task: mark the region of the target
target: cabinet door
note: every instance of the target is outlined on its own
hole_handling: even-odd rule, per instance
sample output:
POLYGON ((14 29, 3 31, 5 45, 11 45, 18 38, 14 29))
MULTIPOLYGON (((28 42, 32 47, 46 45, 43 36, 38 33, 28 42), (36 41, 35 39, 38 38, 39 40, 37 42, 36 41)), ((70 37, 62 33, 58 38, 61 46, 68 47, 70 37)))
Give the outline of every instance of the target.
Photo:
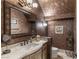
POLYGON ((35 57, 37 58, 35 59, 42 59, 42 49, 37 52, 36 53, 35 57))
POLYGON ((31 57, 27 56, 22 59, 31 59, 29 58, 31 57))
POLYGON ((40 50, 35 53, 31 55, 30 54, 30 59, 42 59, 42 49, 40 50))
POLYGON ((47 45, 46 43, 43 47, 43 59, 47 59, 47 45))
POLYGON ((36 59, 35 54, 36 56, 35 52, 34 54, 30 55, 30 59, 36 59))

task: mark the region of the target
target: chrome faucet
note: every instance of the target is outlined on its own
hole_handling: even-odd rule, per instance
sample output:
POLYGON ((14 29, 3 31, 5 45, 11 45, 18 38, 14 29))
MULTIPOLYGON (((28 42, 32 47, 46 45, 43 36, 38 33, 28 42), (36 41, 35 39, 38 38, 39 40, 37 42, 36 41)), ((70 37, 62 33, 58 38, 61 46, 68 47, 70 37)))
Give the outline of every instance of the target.
POLYGON ((19 44, 22 46, 26 45, 26 40, 25 40, 19 44))
POLYGON ((24 42, 24 45, 28 44, 29 40, 24 40, 23 44, 24 42))
POLYGON ((25 46, 26 42, 24 39, 24 44, 25 46))

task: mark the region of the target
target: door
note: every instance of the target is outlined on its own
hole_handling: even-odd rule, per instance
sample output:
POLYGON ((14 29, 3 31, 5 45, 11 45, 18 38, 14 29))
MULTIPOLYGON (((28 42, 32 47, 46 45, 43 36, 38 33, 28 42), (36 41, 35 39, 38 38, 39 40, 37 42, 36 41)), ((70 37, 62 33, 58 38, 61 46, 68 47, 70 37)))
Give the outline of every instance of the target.
POLYGON ((52 46, 57 47, 62 49, 66 49, 67 41, 68 40, 66 40, 68 36, 68 32, 70 32, 70 30, 73 34, 73 20, 69 19, 71 20, 63 20, 49 21, 48 24, 48 36, 51 36, 52 38, 52 46))

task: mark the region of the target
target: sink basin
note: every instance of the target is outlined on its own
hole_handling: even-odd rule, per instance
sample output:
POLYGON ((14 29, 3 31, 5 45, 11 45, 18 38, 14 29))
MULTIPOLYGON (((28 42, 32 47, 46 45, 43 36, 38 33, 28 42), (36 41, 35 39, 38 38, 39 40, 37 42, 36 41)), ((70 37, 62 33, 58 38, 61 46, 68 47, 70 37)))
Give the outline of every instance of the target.
POLYGON ((39 45, 40 44, 32 43, 27 46, 34 47, 35 47, 39 45))
POLYGON ((43 44, 47 42, 46 40, 41 40, 39 41, 35 41, 32 43, 39 44, 43 44))
POLYGON ((27 50, 33 47, 33 48, 39 46, 39 44, 33 43, 29 43, 31 44, 27 44, 23 46, 20 47, 25 48, 23 49, 27 50))

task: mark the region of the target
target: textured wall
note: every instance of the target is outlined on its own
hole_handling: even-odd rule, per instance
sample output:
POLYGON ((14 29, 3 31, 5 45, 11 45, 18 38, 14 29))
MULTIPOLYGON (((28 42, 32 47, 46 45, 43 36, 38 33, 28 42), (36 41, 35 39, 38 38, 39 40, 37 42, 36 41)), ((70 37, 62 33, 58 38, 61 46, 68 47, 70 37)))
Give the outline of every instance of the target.
POLYGON ((73 24, 73 19, 71 20, 65 19, 63 20, 53 21, 49 21, 48 24, 48 34, 51 38, 52 36, 52 46, 57 47, 63 49, 67 49, 67 40, 66 40, 68 36, 69 31, 71 31, 73 35, 73 26, 72 28, 73 24), (55 26, 63 26, 63 34, 56 34, 55 31, 55 26))
MULTIPOLYGON (((46 36, 48 34, 47 31, 47 26, 48 25, 44 26, 44 23, 39 21, 36 23, 36 28, 37 34, 41 35, 42 36, 46 36)), ((46 24, 47 24, 47 23, 46 22, 46 24)))
MULTIPOLYGON (((73 23, 72 25, 73 25, 73 28, 72 28, 74 33, 74 42, 75 42, 75 44, 74 44, 76 49, 76 45, 75 44, 76 44, 76 30, 75 29, 76 29, 76 24, 75 23, 76 23, 76 20, 75 19, 73 19, 73 22, 68 20, 68 21, 65 21, 65 18, 70 18, 70 17, 74 17, 75 18, 75 12, 76 12, 75 10, 76 10, 76 0, 38 0, 41 6, 42 9, 45 16, 45 20, 48 21, 48 32, 49 34, 48 35, 51 36, 53 39, 55 41, 53 42, 53 46, 59 47, 59 48, 63 48, 66 49, 66 36, 67 36, 66 32, 64 32, 64 35, 56 35, 52 33, 54 32, 54 26, 55 26, 55 24, 62 24, 64 26, 68 28, 70 27, 71 24, 71 22, 73 23), (60 19, 63 19, 61 21, 59 21, 60 19), (55 20, 58 20, 58 21, 55 21, 55 20), (69 23, 67 24, 67 22, 69 23), (54 21, 53 21, 54 20, 54 21), (51 24, 50 24, 51 23, 51 24)), ((66 28, 65 31, 66 31, 66 28)), ((66 19, 67 20, 67 19, 66 19)))
POLYGON ((64 14, 70 13, 74 13, 75 11, 75 7, 76 9, 75 4, 76 6, 76 1, 74 0, 39 0, 39 2, 41 6, 44 13, 45 17, 50 16, 58 16, 64 14))
POLYGON ((5 33, 4 32, 4 25, 3 27, 4 23, 4 2, 3 4, 4 0, 1 0, 1 34, 5 33))

